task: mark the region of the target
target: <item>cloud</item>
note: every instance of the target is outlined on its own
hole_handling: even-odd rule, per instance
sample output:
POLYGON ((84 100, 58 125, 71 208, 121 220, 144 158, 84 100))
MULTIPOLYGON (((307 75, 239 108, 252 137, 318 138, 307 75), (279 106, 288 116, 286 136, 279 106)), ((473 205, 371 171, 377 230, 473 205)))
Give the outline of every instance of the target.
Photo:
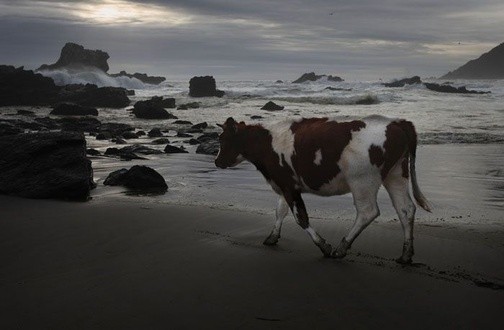
POLYGON ((106 50, 111 56, 109 62, 113 70, 138 68, 148 72, 184 77, 190 74, 212 74, 238 78, 271 78, 293 77, 310 70, 358 78, 390 77, 401 74, 440 75, 464 63, 502 42, 504 7, 499 1, 488 0, 482 1, 455 0, 435 1, 411 0, 407 1, 391 0, 380 2, 372 0, 335 1, 325 0, 312 1, 230 0, 207 0, 134 1, 120 0, 90 1, 0 1, 0 30, 5 31, 0 37, 0 42, 6 51, 0 54, 0 62, 33 65, 50 62, 56 59, 63 44, 68 41, 78 42, 89 48, 106 50))

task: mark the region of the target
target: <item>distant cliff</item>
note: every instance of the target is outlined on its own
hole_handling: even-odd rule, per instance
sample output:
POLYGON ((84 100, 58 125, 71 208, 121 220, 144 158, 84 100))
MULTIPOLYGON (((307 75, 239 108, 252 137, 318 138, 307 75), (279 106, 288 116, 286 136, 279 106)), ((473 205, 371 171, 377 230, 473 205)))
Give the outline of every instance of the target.
POLYGON ((504 79, 504 43, 501 44, 480 56, 479 58, 472 60, 455 70, 448 73, 441 77, 441 79, 504 79))

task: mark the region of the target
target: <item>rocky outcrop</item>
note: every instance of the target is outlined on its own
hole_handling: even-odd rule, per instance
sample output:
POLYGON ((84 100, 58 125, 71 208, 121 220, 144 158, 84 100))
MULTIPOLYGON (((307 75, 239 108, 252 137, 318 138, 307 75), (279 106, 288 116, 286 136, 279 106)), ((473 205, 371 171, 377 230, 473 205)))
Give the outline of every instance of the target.
POLYGON ((261 109, 261 110, 274 111, 284 110, 284 106, 280 106, 275 103, 271 101, 268 101, 261 109))
POLYGON ((292 82, 293 83, 303 83, 309 81, 316 81, 325 78, 329 81, 336 82, 340 82, 344 80, 341 77, 329 75, 317 75, 313 72, 309 72, 311 73, 305 73, 299 78, 292 82))
POLYGON ((177 119, 177 117, 168 112, 163 108, 175 106, 175 102, 174 99, 163 99, 163 97, 154 96, 150 100, 140 101, 136 102, 134 106, 133 113, 137 118, 150 119, 177 119))
POLYGON ((504 43, 501 44, 490 50, 489 52, 485 53, 478 58, 470 61, 455 70, 448 73, 442 76, 441 79, 504 79, 504 43))
POLYGON ((50 113, 51 115, 72 116, 84 116, 89 115, 94 116, 98 116, 98 109, 91 107, 84 107, 76 104, 68 103, 63 103, 56 105, 50 113))
POLYGON ((49 65, 45 64, 39 67, 36 71, 63 69, 61 68, 80 71, 86 71, 90 68, 95 68, 105 72, 109 71, 109 66, 107 62, 109 56, 106 52, 99 50, 92 50, 86 49, 82 46, 74 43, 69 42, 62 48, 60 56, 57 62, 49 65))
POLYGON ((196 150, 196 153, 201 154, 213 155, 217 155, 219 151, 220 145, 219 141, 217 140, 206 140, 208 141, 204 141, 199 144, 196 150))
POLYGON ((459 87, 458 88, 450 85, 441 85, 434 83, 424 83, 427 89, 438 92, 447 93, 451 93, 472 94, 486 94, 490 93, 489 91, 485 91, 467 90, 465 86, 459 87))
POLYGON ((69 132, 27 133, 9 136, 5 136, 0 139, 0 193, 30 198, 53 198, 86 200, 89 196, 90 190, 94 188, 93 173, 90 162, 86 157, 86 142, 83 134, 69 132))
POLYGON ((16 68, 13 66, 0 65, 0 106, 19 105, 48 105, 53 103, 57 100, 59 89, 51 78, 45 77, 30 70, 26 70, 22 67, 16 68))
POLYGON ((175 146, 170 145, 166 145, 164 152, 169 154, 178 153, 189 153, 186 150, 175 146))
POLYGON ((414 76, 410 78, 406 78, 390 82, 391 83, 384 83, 382 84, 386 87, 403 87, 406 85, 418 84, 422 83, 421 78, 418 76, 414 76))
POLYGON ((122 76, 130 78, 135 78, 147 84, 159 85, 161 83, 167 79, 165 77, 157 76, 148 76, 147 74, 143 73, 138 73, 130 74, 125 71, 121 71, 118 73, 114 74, 110 74, 111 77, 122 77, 122 76))
POLYGON ((128 170, 124 168, 113 172, 108 175, 104 182, 104 185, 118 186, 123 186, 139 192, 156 192, 163 193, 169 188, 165 180, 159 173, 150 167, 135 165, 128 170))
POLYGON ((217 97, 221 97, 225 94, 223 91, 216 89, 216 84, 215 79, 211 76, 198 76, 190 79, 189 86, 189 95, 192 97, 211 97, 215 96, 217 97))
POLYGON ((83 106, 98 107, 121 108, 128 106, 130 103, 126 89, 118 87, 98 87, 92 84, 80 85, 72 84, 74 85, 67 85, 62 87, 57 98, 61 102, 69 102, 78 104, 83 106))

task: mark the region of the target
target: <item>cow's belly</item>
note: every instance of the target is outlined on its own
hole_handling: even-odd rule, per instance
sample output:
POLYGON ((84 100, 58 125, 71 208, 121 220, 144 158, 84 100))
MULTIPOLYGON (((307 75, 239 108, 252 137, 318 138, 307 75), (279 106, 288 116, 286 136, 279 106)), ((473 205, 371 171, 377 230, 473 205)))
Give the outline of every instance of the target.
POLYGON ((315 189, 308 186, 304 180, 300 180, 301 191, 304 193, 311 193, 316 195, 325 196, 341 195, 351 192, 346 179, 342 173, 340 173, 335 177, 328 182, 323 184, 319 188, 315 189))

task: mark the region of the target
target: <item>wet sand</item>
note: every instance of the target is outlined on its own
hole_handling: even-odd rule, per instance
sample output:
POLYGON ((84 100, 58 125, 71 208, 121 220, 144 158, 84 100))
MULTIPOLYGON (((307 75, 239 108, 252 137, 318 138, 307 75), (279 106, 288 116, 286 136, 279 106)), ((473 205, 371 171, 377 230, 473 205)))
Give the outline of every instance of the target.
MULTIPOLYGON (((346 260, 325 259, 291 217, 287 217, 279 246, 271 248, 261 244, 274 223, 271 215, 203 207, 120 201, 98 198, 87 203, 30 200, 1 196, 0 201, 0 329, 127 329, 332 328, 500 328, 504 306, 504 261, 503 231, 475 231, 470 228, 422 225, 417 227, 415 265, 406 267, 395 264, 393 258, 399 256, 402 244, 402 230, 397 222, 372 224, 356 241, 346 260)), ((311 224, 329 241, 335 245, 349 228, 350 222, 313 219, 311 224)))

